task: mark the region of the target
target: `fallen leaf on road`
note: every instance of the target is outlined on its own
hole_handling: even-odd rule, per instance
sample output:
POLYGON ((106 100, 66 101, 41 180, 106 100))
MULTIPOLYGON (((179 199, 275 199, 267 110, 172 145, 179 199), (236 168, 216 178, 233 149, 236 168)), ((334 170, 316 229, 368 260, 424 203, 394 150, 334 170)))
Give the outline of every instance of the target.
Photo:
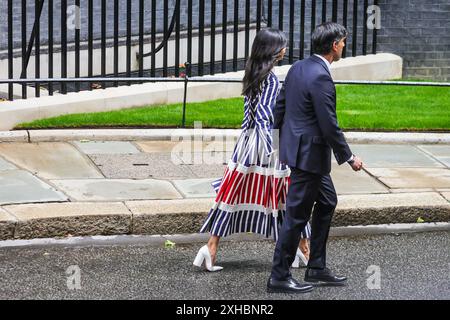
POLYGON ((169 240, 166 240, 165 243, 165 247, 168 248, 172 248, 174 247, 176 243, 173 242, 169 240))

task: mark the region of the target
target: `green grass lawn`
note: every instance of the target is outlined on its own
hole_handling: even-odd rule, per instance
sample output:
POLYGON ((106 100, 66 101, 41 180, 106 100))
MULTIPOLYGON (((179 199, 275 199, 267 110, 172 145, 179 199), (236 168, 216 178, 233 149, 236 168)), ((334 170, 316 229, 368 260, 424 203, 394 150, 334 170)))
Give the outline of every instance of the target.
MULTIPOLYGON (((437 87, 372 86, 368 85, 337 85, 337 104, 339 124, 344 130, 387 130, 391 131, 416 130, 422 131, 433 130, 450 130, 450 89, 437 87)), ((77 114, 61 116, 18 125, 15 129, 72 128, 141 127, 180 127, 182 118, 182 103, 172 105, 135 108, 108 112, 77 114)), ((187 127, 192 127, 195 121, 201 121, 204 128, 240 128, 243 114, 243 97, 229 99, 223 99, 201 103, 191 103, 187 105, 186 122, 187 127)))
POLYGON ((341 85, 337 87, 337 100, 338 117, 341 127, 345 129, 382 130, 450 130, 450 88, 439 87, 369 86, 341 85))

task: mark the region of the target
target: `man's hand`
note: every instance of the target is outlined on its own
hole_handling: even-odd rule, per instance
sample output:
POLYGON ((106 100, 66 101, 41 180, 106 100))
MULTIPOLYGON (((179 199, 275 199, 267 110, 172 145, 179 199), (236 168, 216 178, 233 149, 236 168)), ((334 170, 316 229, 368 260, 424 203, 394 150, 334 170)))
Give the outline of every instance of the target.
POLYGON ((350 165, 354 171, 359 171, 361 170, 363 166, 363 162, 362 161, 359 157, 355 156, 354 155, 353 160, 350 164, 350 165))

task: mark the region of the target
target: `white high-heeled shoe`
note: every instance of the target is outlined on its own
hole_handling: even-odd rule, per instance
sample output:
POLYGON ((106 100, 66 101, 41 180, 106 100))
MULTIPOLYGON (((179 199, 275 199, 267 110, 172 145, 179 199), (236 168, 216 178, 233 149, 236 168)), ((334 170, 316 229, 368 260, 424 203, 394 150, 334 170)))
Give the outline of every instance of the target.
POLYGON ((292 268, 299 268, 300 266, 300 259, 305 267, 306 265, 307 267, 308 261, 304 255, 299 248, 297 248, 297 252, 293 263, 292 264, 292 268))
POLYGON ((223 269, 223 267, 217 266, 213 266, 212 263, 212 259, 207 245, 204 245, 204 246, 200 248, 195 259, 193 263, 194 266, 200 267, 203 265, 203 261, 205 266, 205 267, 208 271, 213 272, 219 271, 223 269))

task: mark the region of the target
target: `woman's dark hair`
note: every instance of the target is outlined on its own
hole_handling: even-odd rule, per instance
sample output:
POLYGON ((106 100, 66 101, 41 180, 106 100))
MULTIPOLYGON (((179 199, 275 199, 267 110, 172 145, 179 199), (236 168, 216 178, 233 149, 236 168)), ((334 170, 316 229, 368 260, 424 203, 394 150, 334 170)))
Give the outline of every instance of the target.
POLYGON ((345 27, 337 23, 331 22, 326 22, 316 27, 312 35, 312 45, 314 53, 323 55, 331 52, 332 48, 334 42, 338 42, 343 38, 347 37, 347 31, 345 27))
POLYGON ((287 40, 285 35, 282 31, 274 29, 263 29, 257 33, 252 46, 251 54, 246 63, 245 74, 243 80, 243 89, 242 94, 252 98, 256 97, 260 91, 263 82, 269 73, 273 68, 279 54, 287 45, 287 40))

